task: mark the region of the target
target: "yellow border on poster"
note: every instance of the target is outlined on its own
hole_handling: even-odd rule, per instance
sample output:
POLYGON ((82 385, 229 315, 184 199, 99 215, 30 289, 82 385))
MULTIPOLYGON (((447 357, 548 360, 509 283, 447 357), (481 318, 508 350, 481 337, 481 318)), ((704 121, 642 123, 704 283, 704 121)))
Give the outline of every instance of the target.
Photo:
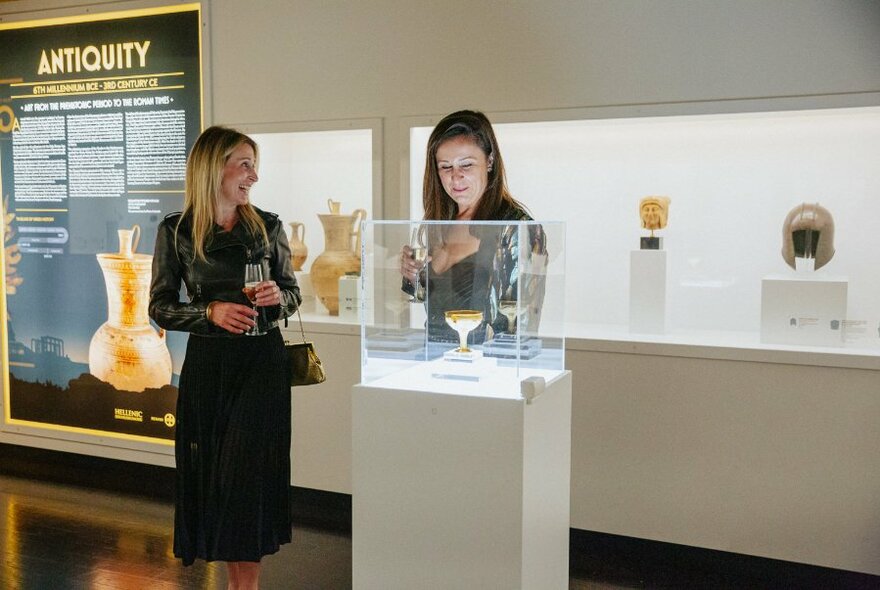
POLYGON ((103 13, 87 14, 31 20, 0 23, 0 30, 41 27, 89 22, 95 22, 145 16, 152 16, 179 12, 198 11, 201 18, 201 3, 192 3, 148 8, 123 10, 103 13))
MULTIPOLYGON (((0 221, 0 286, 3 290, 0 294, 0 354, 2 354, 4 425, 24 426, 59 432, 87 434, 92 436, 173 446, 173 440, 107 431, 12 419, 10 412, 10 393, 8 336, 6 322, 7 315, 5 253, 5 218, 0 221)), ((12 22, 0 23, 0 31, 7 30, 104 21, 194 11, 198 13, 198 18, 200 25, 202 17, 200 2, 185 4, 108 12, 12 22)), ((200 130, 204 128, 204 68, 202 26, 198 27, 199 75, 199 120, 200 130)), ((0 162, 0 190, 2 190, 2 162, 0 162)), ((6 196, 0 194, 0 203, 6 196)))

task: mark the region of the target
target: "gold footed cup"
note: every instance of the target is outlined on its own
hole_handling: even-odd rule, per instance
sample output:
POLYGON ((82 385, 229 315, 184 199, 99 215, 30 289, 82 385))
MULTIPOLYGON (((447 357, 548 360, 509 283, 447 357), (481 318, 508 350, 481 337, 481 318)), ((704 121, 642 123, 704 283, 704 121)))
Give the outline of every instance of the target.
POLYGON ((483 319, 483 312, 475 310, 454 310, 445 312, 446 323, 459 334, 459 348, 454 352, 465 353, 473 352, 467 347, 467 338, 468 334, 482 323, 483 319))

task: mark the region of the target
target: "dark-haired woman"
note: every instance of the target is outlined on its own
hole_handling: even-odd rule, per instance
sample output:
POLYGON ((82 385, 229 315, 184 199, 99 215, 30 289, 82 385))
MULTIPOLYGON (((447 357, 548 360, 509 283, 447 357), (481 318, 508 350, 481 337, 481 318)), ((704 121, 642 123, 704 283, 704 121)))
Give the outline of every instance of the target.
MULTIPOLYGON (((453 224, 442 226, 426 225, 421 228, 422 238, 428 248, 429 259, 425 267, 413 260, 411 247, 405 245, 401 252, 401 271, 404 291, 419 299, 429 298, 427 327, 431 341, 458 342, 457 333, 445 322, 445 311, 467 309, 482 311, 485 321, 469 335, 469 343, 481 344, 496 333, 515 330, 524 333, 536 330, 543 296, 543 285, 530 277, 528 284, 519 284, 521 271, 519 229, 516 225, 494 224, 476 225, 453 224), (526 312, 519 315, 516 326, 509 326, 507 317, 498 311, 501 300, 519 300, 526 312)), ((473 222, 486 221, 532 221, 529 213, 510 193, 507 187, 504 164, 493 129, 487 117, 481 112, 466 110, 453 113, 443 118, 432 131, 428 143, 423 190, 424 220, 473 222)), ((528 225, 528 246, 524 249, 531 254, 546 254, 545 234, 539 225, 528 225)))

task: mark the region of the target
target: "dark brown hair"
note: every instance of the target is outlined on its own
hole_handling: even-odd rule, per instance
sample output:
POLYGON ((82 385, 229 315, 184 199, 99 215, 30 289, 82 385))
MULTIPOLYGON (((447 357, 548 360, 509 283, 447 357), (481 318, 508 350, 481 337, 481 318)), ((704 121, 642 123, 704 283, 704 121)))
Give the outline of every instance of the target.
POLYGON ((476 221, 501 219, 505 213, 514 208, 525 209, 522 205, 512 197, 507 187, 504 165, 490 121, 482 112, 463 110, 447 115, 437 124, 429 137, 423 186, 423 206, 425 211, 424 220, 455 220, 459 207, 445 191, 440 180, 436 157, 437 151, 441 144, 452 138, 464 136, 470 138, 485 154, 491 165, 488 174, 488 182, 485 190, 478 202, 472 219, 476 221))

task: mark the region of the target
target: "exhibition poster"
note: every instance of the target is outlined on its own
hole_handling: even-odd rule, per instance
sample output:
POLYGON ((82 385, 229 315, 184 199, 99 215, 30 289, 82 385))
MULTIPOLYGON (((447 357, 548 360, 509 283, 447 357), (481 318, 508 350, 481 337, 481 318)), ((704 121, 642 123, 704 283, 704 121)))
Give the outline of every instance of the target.
POLYGON ((201 12, 198 4, 0 24, 0 179, 3 207, 4 338, 4 428, 21 426, 165 443, 173 441, 178 373, 186 342, 186 335, 167 333, 152 324, 147 313, 153 248, 157 226, 166 214, 182 209, 186 155, 202 128, 201 12))

